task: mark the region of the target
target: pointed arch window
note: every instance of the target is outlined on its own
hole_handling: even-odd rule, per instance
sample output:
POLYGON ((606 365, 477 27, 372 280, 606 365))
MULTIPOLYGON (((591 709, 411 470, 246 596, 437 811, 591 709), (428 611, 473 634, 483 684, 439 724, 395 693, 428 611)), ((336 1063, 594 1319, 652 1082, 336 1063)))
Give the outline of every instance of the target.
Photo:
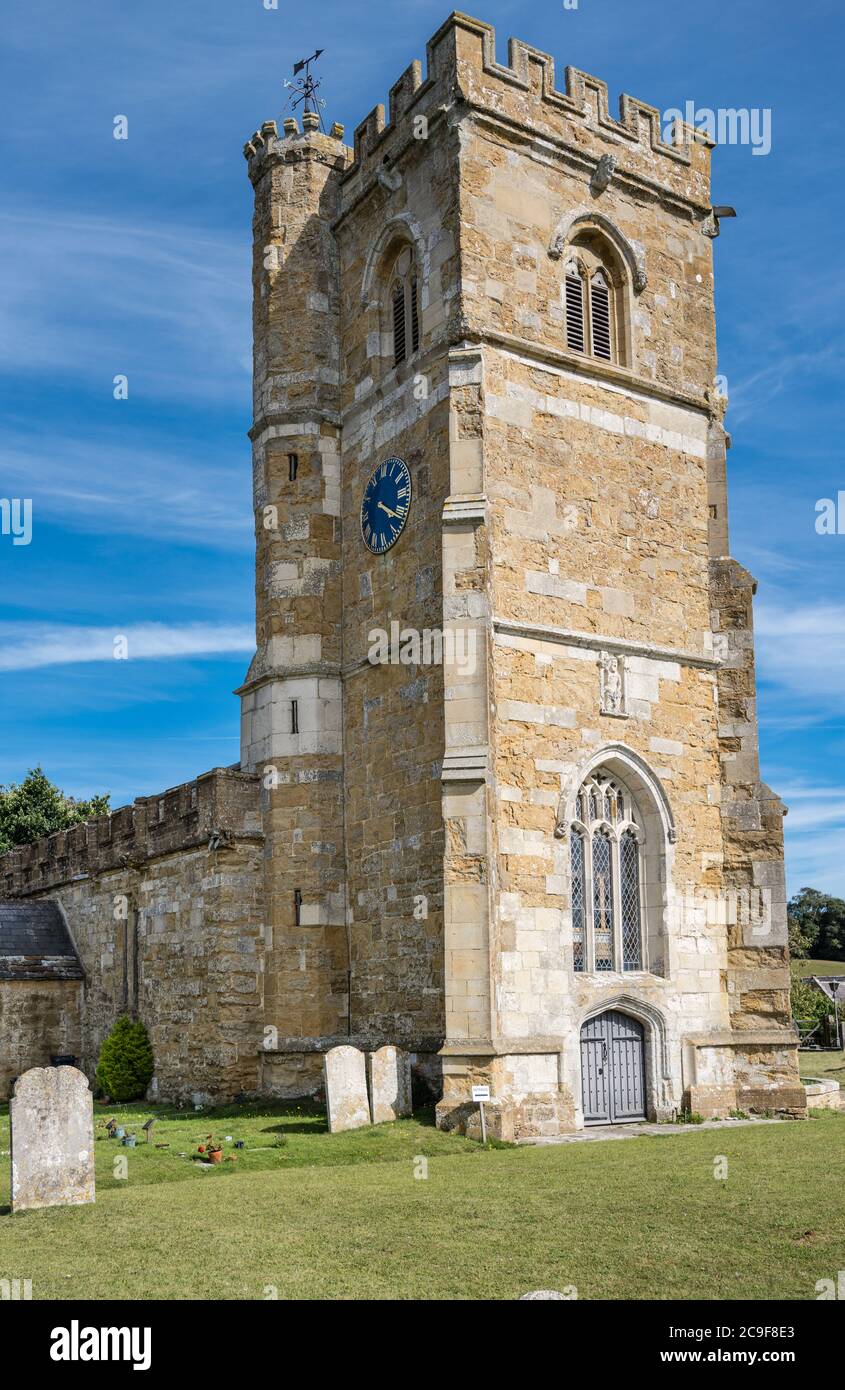
POLYGON ((609 361, 622 361, 618 344, 619 292, 613 277, 605 262, 595 249, 580 245, 565 265, 563 292, 566 344, 569 350, 609 361))
POLYGON ((572 887, 573 969, 579 972, 618 972, 642 970, 644 957, 643 858, 644 833, 639 812, 628 790, 616 779, 599 771, 590 775, 578 790, 576 820, 570 828, 570 851, 572 887))
POLYGON ((398 256, 394 269, 390 291, 391 324, 393 340, 393 363, 396 367, 418 350, 420 338, 419 323, 418 283, 411 248, 405 247, 398 256))

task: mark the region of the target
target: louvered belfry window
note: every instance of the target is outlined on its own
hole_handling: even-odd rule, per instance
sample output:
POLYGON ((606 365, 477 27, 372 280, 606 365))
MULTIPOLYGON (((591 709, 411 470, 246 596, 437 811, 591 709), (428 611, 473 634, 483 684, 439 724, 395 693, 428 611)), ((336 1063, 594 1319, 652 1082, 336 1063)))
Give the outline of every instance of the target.
POLYGON ((406 247, 400 254, 395 265, 390 297, 390 305, 393 340, 393 365, 399 365, 419 349, 420 337, 418 284, 413 265, 413 259, 410 249, 406 247))
POLYGON ((565 278, 565 306, 567 346, 573 351, 584 352, 584 282, 578 265, 574 262, 567 266, 565 278))
POLYGON ((570 258, 566 265, 563 290, 566 344, 569 350, 609 361, 618 360, 615 343, 613 286, 610 276, 593 251, 581 246, 577 257, 570 258))
POLYGON ((416 352, 419 347, 419 327, 418 298, 417 279, 413 278, 410 285, 411 321, 411 348, 412 352, 416 352))
POLYGON ((405 287, 404 282, 399 281, 394 285, 392 307, 393 323, 394 366, 404 361, 407 355, 406 346, 406 322, 405 287))
POLYGON ((626 787, 600 769, 588 777, 578 793, 576 819, 570 829, 571 892, 573 948, 573 970, 580 972, 642 971, 643 967, 642 857, 644 838, 640 816, 626 787))
POLYGON ((609 288, 606 279, 601 271, 597 271, 590 283, 590 307, 592 354, 609 361, 612 357, 611 344, 610 302, 609 288))

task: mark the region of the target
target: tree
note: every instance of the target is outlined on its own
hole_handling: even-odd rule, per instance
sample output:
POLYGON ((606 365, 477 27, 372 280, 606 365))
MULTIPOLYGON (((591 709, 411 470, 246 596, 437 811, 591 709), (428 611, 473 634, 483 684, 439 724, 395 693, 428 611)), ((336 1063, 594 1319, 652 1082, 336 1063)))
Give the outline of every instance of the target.
POLYGON ((787 908, 789 926, 790 946, 796 956, 810 956, 824 960, 836 960, 845 959, 845 901, 810 888, 803 888, 789 902, 787 908))
POLYGON ((118 1018, 102 1045, 96 1070, 96 1081, 99 1089, 115 1102, 126 1102, 143 1097, 152 1078, 154 1069, 153 1052, 145 1026, 139 1021, 133 1021, 125 1015, 118 1018))
POLYGON ((0 786, 0 854, 16 846, 31 843, 40 837, 109 813, 109 795, 95 796, 88 800, 78 800, 66 795, 49 780, 41 767, 30 769, 22 783, 0 786))

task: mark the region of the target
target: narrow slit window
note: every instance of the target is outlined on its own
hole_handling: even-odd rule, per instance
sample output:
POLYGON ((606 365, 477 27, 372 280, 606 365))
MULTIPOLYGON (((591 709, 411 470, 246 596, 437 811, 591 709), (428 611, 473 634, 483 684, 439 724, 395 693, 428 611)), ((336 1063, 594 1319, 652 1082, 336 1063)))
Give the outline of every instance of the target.
POLYGON ((297 476, 298 468, 298 455, 295 453, 288 453, 289 475, 289 481, 295 481, 297 476))
POLYGON ((291 730, 292 734, 299 734, 298 709, 298 701, 294 698, 291 702, 291 730))
POLYGON ((297 888, 294 892, 295 924, 297 927, 301 926, 302 891, 297 888))

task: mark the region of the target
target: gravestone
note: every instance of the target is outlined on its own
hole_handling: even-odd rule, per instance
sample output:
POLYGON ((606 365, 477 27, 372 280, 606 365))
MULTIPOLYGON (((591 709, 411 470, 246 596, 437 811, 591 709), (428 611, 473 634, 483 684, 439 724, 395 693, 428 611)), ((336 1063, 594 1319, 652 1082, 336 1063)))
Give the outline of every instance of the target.
POLYGON ((327 1051, 324 1057, 324 1074, 328 1128, 332 1133, 364 1126, 371 1124, 367 1090, 365 1055, 356 1048, 348 1045, 340 1045, 327 1051))
POLYGON ((371 1118, 373 1124, 389 1122, 412 1113, 410 1057, 406 1052, 391 1045, 387 1045, 367 1055, 369 1081, 371 1118))
POLYGON ((91 1203, 95 1200, 93 1104, 86 1076, 75 1067, 32 1068, 17 1079, 10 1105, 11 1139, 11 1204, 12 1212, 49 1206, 91 1203))

